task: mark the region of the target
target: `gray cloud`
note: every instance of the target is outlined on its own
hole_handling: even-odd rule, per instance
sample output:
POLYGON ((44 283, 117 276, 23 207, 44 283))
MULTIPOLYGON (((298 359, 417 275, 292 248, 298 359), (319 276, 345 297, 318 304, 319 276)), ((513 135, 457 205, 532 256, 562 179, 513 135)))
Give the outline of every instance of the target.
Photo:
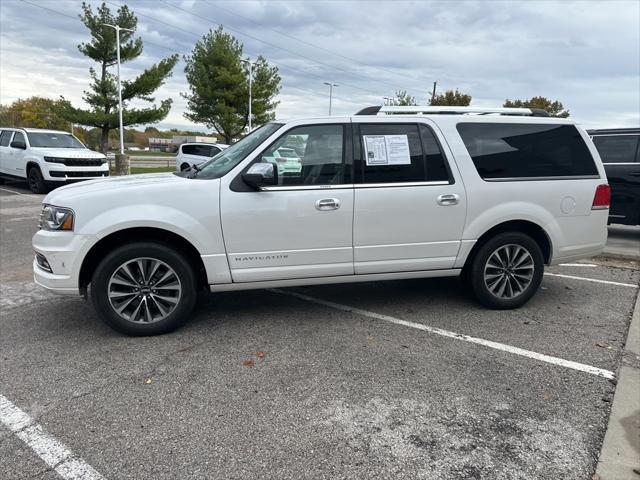
MULTIPOLYGON (((561 100, 579 122, 587 126, 640 126, 640 1, 529 1, 525 2, 353 1, 194 1, 166 0, 170 4, 149 0, 126 2, 139 16, 139 33, 145 41, 145 53, 137 60, 124 65, 123 76, 130 79, 146 67, 173 52, 188 54, 195 41, 220 22, 243 42, 246 56, 262 55, 279 66, 284 81, 277 116, 284 117, 326 114, 329 96, 322 82, 330 80, 341 84, 335 91, 334 114, 349 114, 366 105, 375 104, 398 88, 406 89, 423 104, 435 79, 441 89, 459 88, 473 95, 475 106, 500 106, 505 98, 521 98, 542 95, 561 100)), ((87 85, 90 62, 77 51, 77 44, 87 39, 86 31, 77 18, 81 2, 73 0, 30 0, 57 13, 15 0, 0 2, 0 100, 3 104, 29 95, 63 96, 79 103, 87 85)), ((174 105, 168 118, 160 126, 194 127, 183 117, 185 103, 178 93, 188 91, 181 60, 172 77, 158 92, 155 98, 174 98, 174 105)), ((124 2, 110 0, 112 10, 124 2)))

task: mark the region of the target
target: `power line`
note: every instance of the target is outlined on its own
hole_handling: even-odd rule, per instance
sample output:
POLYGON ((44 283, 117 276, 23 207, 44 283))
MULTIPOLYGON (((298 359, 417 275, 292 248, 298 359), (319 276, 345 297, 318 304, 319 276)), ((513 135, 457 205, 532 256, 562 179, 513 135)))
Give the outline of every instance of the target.
MULTIPOLYGON (((81 21, 78 17, 61 12, 57 10, 42 6, 42 5, 34 3, 28 0, 21 0, 22 2, 51 12, 76 21, 81 21)), ((288 89, 293 89, 313 94, 314 95, 324 97, 325 95, 312 90, 299 87, 295 87, 290 85, 285 87, 288 89)), ((335 96, 333 97, 336 99, 348 103, 360 105, 363 103, 335 96)), ((175 49, 171 49, 145 40, 146 44, 155 46, 177 53, 181 52, 175 52, 175 49)), ((160 23, 164 23, 177 29, 191 34, 193 33, 178 27, 168 24, 165 22, 160 21, 160 23)), ((300 70, 285 64, 279 63, 280 65, 295 70, 300 70)), ((112 2, 106 2, 118 7, 122 5, 113 4, 112 2)), ((145 16, 145 15, 137 13, 135 15, 145 16)), ((302 72, 308 75, 308 72, 302 72)), ((277 61, 272 63, 278 63, 277 61)))
MULTIPOLYGON (((156 22, 191 35, 198 36, 194 32, 177 26, 165 21, 137 11, 136 16, 147 18, 156 22)), ((291 70, 301 72, 305 75, 314 77, 323 82, 327 79, 326 78, 316 74, 311 73, 299 68, 292 66, 281 61, 270 60, 271 63, 287 68, 291 70)), ((346 86, 363 91, 372 95, 379 96, 377 92, 348 83, 342 82, 342 86, 346 86)), ((116 7, 122 7, 123 5, 109 1, 106 1, 104 2, 116 7)), ((239 32, 238 30, 228 26, 224 28, 234 31, 239 32)), ((239 33, 242 35, 248 36, 250 38, 255 38, 241 32, 239 33)), ((266 42, 262 42, 277 48, 282 48, 270 44, 266 42)), ((169 6, 174 6, 168 3, 167 3, 169 6)), ((191 12, 186 11, 186 12, 191 14, 191 12)), ((258 39, 258 41, 263 41, 258 39)))
MULTIPOLYGON (((274 48, 278 49, 320 65, 333 69, 342 71, 346 73, 370 80, 370 78, 359 74, 355 74, 348 70, 325 63, 294 51, 269 42, 235 28, 227 26, 225 28, 274 48)), ((198 18, 206 20, 218 25, 222 25, 214 20, 194 13, 186 9, 164 0, 157 0, 164 4, 189 14, 198 18)), ((345 86, 349 86, 355 89, 361 90, 374 95, 378 95, 378 93, 368 89, 343 82, 341 83, 345 86)), ((174 26, 163 21, 159 21, 180 30, 184 30, 174 26)), ((147 15, 148 19, 153 17, 147 15)), ((138 13, 138 15, 144 15, 139 13, 138 13)))
MULTIPOLYGON (((229 14, 248 21, 263 28, 274 32, 285 37, 292 39, 298 42, 312 47, 330 54, 344 59, 350 62, 356 63, 368 68, 372 68, 389 73, 395 76, 398 73, 382 67, 373 67, 351 57, 344 55, 321 46, 307 41, 277 29, 268 26, 263 23, 245 16, 221 6, 217 3, 208 0, 209 3, 214 3, 216 9, 226 12, 229 14)), ((380 83, 384 83, 396 89, 402 90, 403 89, 394 84, 380 80, 380 83)))
MULTIPOLYGON (((27 0, 20 0, 24 3, 40 8, 67 18, 74 19, 72 20, 80 21, 80 19, 76 16, 71 15, 61 12, 27 0)), ((169 48, 162 45, 151 42, 145 40, 145 44, 149 45, 176 53, 174 49, 169 48)))

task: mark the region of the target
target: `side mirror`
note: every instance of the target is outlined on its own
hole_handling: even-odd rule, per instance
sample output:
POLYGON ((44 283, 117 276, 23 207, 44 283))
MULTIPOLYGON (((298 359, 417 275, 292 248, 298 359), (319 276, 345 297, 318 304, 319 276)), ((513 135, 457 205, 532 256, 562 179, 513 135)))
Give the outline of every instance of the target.
POLYGON ((21 140, 15 140, 17 141, 13 141, 10 145, 10 147, 18 149, 26 150, 27 147, 26 146, 25 142, 21 140))
POLYGON ((272 163, 264 162, 253 163, 246 172, 242 174, 243 181, 250 186, 257 189, 265 185, 278 185, 278 180, 277 171, 275 167, 272 163))

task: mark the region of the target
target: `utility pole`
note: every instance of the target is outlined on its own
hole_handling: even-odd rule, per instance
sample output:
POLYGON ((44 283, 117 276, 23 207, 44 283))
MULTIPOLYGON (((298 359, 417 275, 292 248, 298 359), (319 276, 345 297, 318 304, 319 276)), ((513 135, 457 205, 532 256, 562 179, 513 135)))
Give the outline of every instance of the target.
POLYGON ((435 100, 436 90, 437 81, 436 83, 434 80, 433 84, 433 88, 431 98, 431 104, 435 100))
POLYGON ((329 106, 329 116, 333 115, 332 114, 332 93, 333 87, 336 87, 340 85, 334 83, 328 82, 324 82, 324 84, 329 86, 330 87, 329 106))
POLYGON ((103 25, 110 27, 115 29, 116 35, 117 64, 117 85, 118 89, 119 109, 119 121, 120 143, 120 154, 124 156, 124 140, 123 117, 122 92, 120 70, 120 31, 126 31, 133 32, 134 30, 130 29, 122 28, 118 25, 114 25, 103 23, 103 25))
POLYGON ((242 63, 248 64, 249 68, 249 94, 248 117, 248 124, 249 134, 252 130, 252 77, 253 67, 257 62, 252 63, 250 58, 245 60, 241 60, 242 63))

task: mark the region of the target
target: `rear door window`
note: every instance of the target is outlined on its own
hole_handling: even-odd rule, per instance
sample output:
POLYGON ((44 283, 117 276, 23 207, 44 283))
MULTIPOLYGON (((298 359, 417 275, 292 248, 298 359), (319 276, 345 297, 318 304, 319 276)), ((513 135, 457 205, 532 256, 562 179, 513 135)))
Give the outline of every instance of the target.
POLYGON ((443 154, 437 141, 430 128, 425 125, 392 123, 388 124, 375 123, 377 124, 360 124, 359 147, 362 151, 358 177, 362 179, 362 183, 405 183, 435 181, 449 181, 449 176, 443 154))
POLYGON ((585 142, 574 125, 509 123, 458 123, 457 128, 480 176, 486 180, 508 180, 565 177, 599 177, 597 168, 585 142))
POLYGON ((604 135, 602 136, 594 136, 593 140, 599 153, 603 163, 633 163, 638 161, 638 146, 640 135, 604 135))
POLYGON ((3 130, 0 136, 0 146, 8 146, 10 143, 11 137, 13 133, 13 131, 7 130, 3 130))

